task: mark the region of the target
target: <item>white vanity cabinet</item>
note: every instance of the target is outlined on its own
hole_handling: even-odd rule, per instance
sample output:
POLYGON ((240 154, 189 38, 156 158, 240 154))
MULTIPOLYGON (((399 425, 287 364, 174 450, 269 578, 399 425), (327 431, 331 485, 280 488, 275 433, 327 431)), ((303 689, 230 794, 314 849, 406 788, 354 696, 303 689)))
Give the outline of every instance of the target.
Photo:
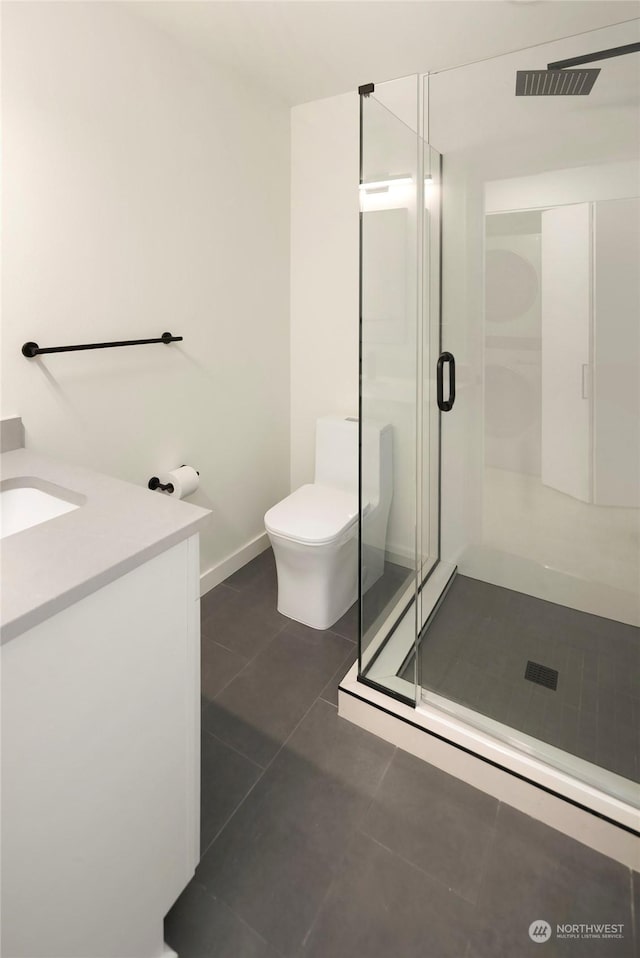
MULTIPOLYGON (((191 535, 23 632, 2 646, 2 954, 8 958, 148 958, 173 954, 163 945, 163 917, 193 875, 199 856, 199 747, 200 730, 198 534, 191 535)), ((62 551, 54 561, 64 563, 74 559, 62 551)))

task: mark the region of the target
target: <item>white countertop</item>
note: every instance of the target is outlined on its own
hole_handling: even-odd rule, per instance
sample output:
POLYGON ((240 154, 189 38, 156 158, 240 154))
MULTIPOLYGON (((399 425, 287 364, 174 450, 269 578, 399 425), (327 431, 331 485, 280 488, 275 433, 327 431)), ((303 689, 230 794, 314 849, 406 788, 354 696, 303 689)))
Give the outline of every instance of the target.
POLYGON ((87 499, 80 508, 4 538, 0 544, 2 596, 0 615, 0 635, 3 644, 200 530, 212 513, 207 510, 136 485, 76 466, 62 463, 36 454, 27 449, 18 449, 1 455, 1 476, 3 480, 25 477, 37 478, 57 485, 87 499))

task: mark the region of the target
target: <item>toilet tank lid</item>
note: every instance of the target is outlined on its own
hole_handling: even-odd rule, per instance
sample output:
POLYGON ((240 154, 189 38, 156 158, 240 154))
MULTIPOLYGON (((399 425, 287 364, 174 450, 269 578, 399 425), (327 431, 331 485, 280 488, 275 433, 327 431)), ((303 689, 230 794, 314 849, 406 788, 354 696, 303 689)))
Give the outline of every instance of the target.
POLYGON ((265 526, 267 531, 298 542, 318 545, 330 542, 355 523, 358 517, 358 496, 344 490, 319 484, 308 484, 301 487, 269 510, 265 516, 265 526))

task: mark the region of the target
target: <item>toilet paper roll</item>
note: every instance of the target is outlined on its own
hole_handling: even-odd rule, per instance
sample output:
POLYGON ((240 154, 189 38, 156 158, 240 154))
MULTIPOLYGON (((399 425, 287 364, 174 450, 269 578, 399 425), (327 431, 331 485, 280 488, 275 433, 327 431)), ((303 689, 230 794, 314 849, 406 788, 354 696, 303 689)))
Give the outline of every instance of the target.
POLYGON ((160 483, 165 484, 170 483, 174 489, 173 493, 167 493, 176 498, 182 499, 194 493, 198 487, 199 483, 199 475, 195 469, 188 465, 184 465, 174 470, 165 472, 159 475, 160 483))

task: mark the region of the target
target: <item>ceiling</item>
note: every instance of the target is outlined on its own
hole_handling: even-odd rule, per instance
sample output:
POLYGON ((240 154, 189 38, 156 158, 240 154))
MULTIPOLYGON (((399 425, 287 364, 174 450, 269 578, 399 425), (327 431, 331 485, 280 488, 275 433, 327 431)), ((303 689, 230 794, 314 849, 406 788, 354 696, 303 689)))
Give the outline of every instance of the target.
POLYGON ((640 17, 640 3, 635 0, 452 0, 327 0, 258 0, 139 0, 125 3, 130 10, 206 56, 270 90, 276 96, 293 105, 354 90, 362 83, 439 70, 640 17))

